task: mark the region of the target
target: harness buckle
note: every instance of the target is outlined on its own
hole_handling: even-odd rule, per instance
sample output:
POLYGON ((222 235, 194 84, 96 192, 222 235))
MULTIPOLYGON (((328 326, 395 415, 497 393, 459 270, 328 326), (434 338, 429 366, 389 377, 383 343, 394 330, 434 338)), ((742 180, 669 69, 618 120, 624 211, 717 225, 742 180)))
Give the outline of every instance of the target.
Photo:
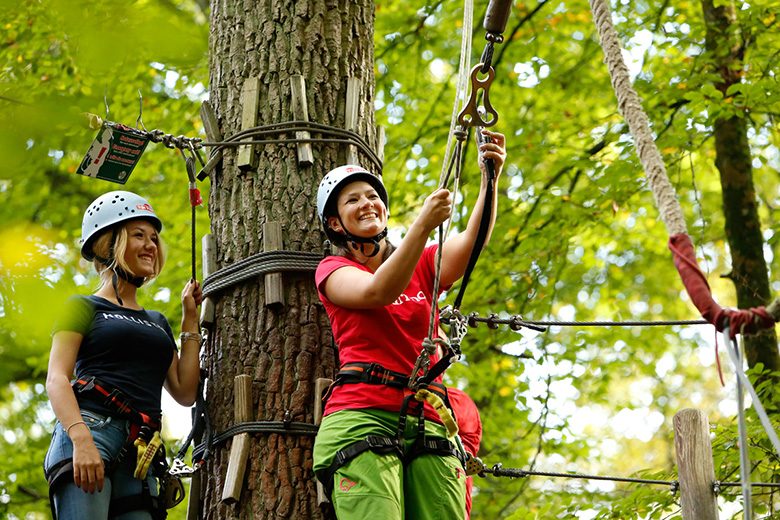
POLYGON ((76 380, 77 390, 79 393, 93 390, 95 387, 95 377, 93 376, 85 380, 76 380))
POLYGON ((370 449, 383 448, 392 448, 397 445, 397 441, 388 437, 385 437, 373 435, 368 435, 365 439, 367 444, 370 449))

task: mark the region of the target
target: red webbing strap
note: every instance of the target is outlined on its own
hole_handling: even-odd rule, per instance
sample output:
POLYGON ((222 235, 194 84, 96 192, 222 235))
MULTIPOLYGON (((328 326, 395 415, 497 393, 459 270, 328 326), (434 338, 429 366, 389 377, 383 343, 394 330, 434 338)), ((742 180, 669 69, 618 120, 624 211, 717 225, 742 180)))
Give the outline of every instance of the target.
POLYGON ((74 387, 78 392, 85 391, 91 391, 96 392, 106 398, 105 405, 110 404, 115 407, 117 413, 122 417, 130 419, 132 425, 139 427, 144 425, 148 426, 154 430, 160 430, 161 426, 159 421, 133 408, 123 399, 116 395, 116 392, 110 391, 101 385, 97 383, 93 377, 87 380, 80 379, 74 380, 74 387))
POLYGON ((731 338, 740 333, 751 333, 767 328, 774 327, 775 321, 764 306, 754 307, 746 310, 736 309, 724 309, 713 299, 709 285, 697 262, 693 245, 690 238, 687 234, 676 234, 670 236, 668 245, 673 254, 673 260, 686 290, 692 301, 701 314, 703 318, 714 325, 718 331, 722 331, 728 325, 731 338))

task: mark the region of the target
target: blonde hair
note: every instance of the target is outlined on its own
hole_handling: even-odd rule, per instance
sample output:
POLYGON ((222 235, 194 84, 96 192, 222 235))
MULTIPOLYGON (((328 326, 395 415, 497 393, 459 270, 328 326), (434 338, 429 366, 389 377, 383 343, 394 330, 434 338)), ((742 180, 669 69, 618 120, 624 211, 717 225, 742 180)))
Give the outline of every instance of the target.
MULTIPOLYGON (((128 237, 127 226, 138 218, 126 222, 117 229, 113 247, 113 256, 111 252, 111 240, 114 234, 113 228, 106 229, 93 243, 92 250, 96 257, 93 261, 94 268, 100 277, 100 287, 111 283, 114 268, 122 269, 131 276, 137 276, 128 265, 125 259, 128 237), (110 259, 108 265, 97 258, 110 259)), ((144 278, 144 284, 159 275, 165 263, 165 248, 162 239, 158 234, 157 248, 158 252, 156 256, 153 275, 144 278)))

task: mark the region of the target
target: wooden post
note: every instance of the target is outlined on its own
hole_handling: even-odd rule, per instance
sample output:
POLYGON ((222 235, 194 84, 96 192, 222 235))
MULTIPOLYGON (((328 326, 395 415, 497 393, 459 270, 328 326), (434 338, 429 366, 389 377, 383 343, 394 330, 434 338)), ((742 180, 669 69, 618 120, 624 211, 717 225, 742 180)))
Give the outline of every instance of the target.
MULTIPOLYGON (((265 282, 265 303, 267 307, 280 307, 285 305, 282 275, 281 271, 274 273, 267 273, 264 278, 265 282)), ((269 221, 263 224, 263 248, 264 252, 273 251, 282 249, 282 230, 280 222, 269 221)))
MULTIPOLYGON (((214 238, 212 234, 207 234, 202 237, 202 267, 204 279, 216 271, 216 247, 214 238)), ((208 297, 202 301, 200 321, 201 326, 209 326, 214 323, 215 315, 215 308, 213 300, 208 297)))
MULTIPOLYGON (((313 420, 314 424, 319 426, 321 422, 323 411, 323 403, 322 399, 324 394, 333 382, 333 380, 328 378, 318 378, 315 382, 314 402, 313 411, 313 420)), ((330 502, 321 483, 318 479, 316 482, 317 502, 320 505, 325 504, 330 502)))
MULTIPOLYGON (((350 131, 357 132, 358 128, 358 111, 360 103, 360 94, 361 82, 360 78, 352 77, 347 78, 345 117, 345 129, 350 131)), ((346 164, 359 164, 355 145, 348 145, 346 155, 346 164)))
POLYGON ((186 520, 199 520, 202 518, 200 508, 201 510, 201 476, 200 469, 191 475, 189 496, 188 501, 186 515, 186 520))
MULTIPOLYGON (((293 118, 297 121, 309 121, 308 108, 306 93, 305 80, 302 75, 293 75, 291 79, 292 102, 293 118)), ((313 162, 313 154, 310 142, 298 142, 297 147, 298 165, 311 165, 313 162)), ((296 139, 309 139, 311 134, 307 131, 296 131, 296 139)))
POLYGON ((385 130, 383 126, 377 126, 376 130, 377 138, 377 156, 383 164, 384 161, 384 156, 385 134, 385 130))
MULTIPOLYGON (((218 120, 214 110, 209 101, 204 101, 201 106, 200 112, 200 116, 203 123, 205 132, 209 141, 216 142, 222 142, 223 136, 219 129, 218 120)), ((203 181, 214 170, 221 160, 223 153, 221 149, 217 149, 217 151, 211 155, 205 165, 197 176, 198 180, 203 181)))
MULTIPOLYGON (((242 117, 242 121, 241 130, 247 130, 257 126, 257 122, 259 106, 260 78, 255 77, 248 78, 244 83, 241 95, 242 117)), ((255 145, 239 146, 237 165, 243 171, 256 169, 257 165, 257 157, 255 153, 255 145)), ((250 140, 257 139, 253 137, 246 140, 250 140)))
POLYGON ((684 409, 675 414, 673 421, 675 438, 675 446, 679 479, 683 520, 718 520, 717 498, 713 489, 715 478, 708 419, 702 411, 694 409, 684 409))
POLYGON ((323 412, 323 403, 322 399, 325 392, 333 382, 333 380, 328 378, 318 378, 315 382, 315 390, 313 412, 313 421, 315 425, 319 425, 321 421, 323 412))
MULTIPOLYGON (((241 433, 233 437, 225 482, 223 489, 222 502, 228 504, 233 504, 239 500, 244 479, 250 447, 250 440, 249 433, 241 433)), ((236 424, 249 421, 252 414, 251 376, 243 374, 234 377, 234 416, 236 424)))

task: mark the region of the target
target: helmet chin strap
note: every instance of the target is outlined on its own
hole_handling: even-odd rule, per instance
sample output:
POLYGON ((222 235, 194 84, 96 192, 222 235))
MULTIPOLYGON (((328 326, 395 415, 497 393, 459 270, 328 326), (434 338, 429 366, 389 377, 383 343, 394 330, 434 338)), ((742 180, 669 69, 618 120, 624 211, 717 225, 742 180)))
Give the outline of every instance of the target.
POLYGON ((380 252, 381 248, 380 242, 387 236, 387 228, 372 237, 358 237, 353 235, 347 231, 346 227, 338 216, 337 216, 346 240, 354 249, 359 249, 363 254, 369 258, 373 258, 380 252), (366 244, 374 245, 371 254, 366 253, 365 248, 366 244))

